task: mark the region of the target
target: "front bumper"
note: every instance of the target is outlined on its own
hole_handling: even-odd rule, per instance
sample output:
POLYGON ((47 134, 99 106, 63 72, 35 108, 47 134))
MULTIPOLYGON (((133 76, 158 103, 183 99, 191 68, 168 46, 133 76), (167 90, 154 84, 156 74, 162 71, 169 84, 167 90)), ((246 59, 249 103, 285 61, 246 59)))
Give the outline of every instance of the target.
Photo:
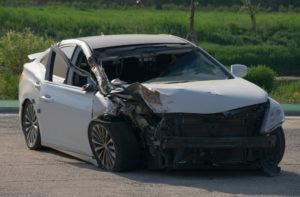
POLYGON ((166 137, 160 146, 164 149, 190 148, 194 148, 217 149, 222 149, 245 148, 271 148, 275 146, 276 138, 276 136, 272 135, 268 136, 246 137, 224 137, 220 138, 200 137, 166 137))
POLYGON ((241 164, 250 164, 257 163, 266 158, 266 150, 271 149, 276 145, 276 136, 269 134, 260 135, 260 130, 265 113, 268 106, 266 103, 256 105, 217 114, 164 114, 164 123, 159 132, 157 132, 153 141, 149 143, 150 168, 167 168, 171 169, 186 168, 201 168, 204 166, 215 166, 241 164))
POLYGON ((160 144, 156 144, 152 149, 150 147, 150 155, 148 167, 152 169, 194 169, 232 167, 252 166, 253 167, 259 165, 259 163, 267 158, 267 154, 266 150, 270 150, 276 146, 276 135, 263 135, 265 136, 245 137, 165 137, 160 144))

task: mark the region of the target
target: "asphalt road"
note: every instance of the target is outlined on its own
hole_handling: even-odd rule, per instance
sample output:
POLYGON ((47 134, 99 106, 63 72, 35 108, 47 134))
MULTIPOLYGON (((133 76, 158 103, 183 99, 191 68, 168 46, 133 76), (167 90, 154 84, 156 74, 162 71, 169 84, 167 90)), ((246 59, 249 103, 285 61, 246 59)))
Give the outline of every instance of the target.
POLYGON ((153 196, 157 197, 174 196, 255 196, 300 196, 300 118, 287 120, 284 126, 286 133, 286 138, 287 144, 286 153, 281 164, 282 172, 279 176, 270 178, 263 175, 258 171, 181 171, 173 172, 141 170, 127 173, 111 173, 100 170, 91 165, 50 149, 47 149, 40 152, 28 150, 25 145, 23 136, 20 131, 18 125, 18 120, 16 116, 6 116, 0 115, 0 197, 13 196, 106 196, 153 196))

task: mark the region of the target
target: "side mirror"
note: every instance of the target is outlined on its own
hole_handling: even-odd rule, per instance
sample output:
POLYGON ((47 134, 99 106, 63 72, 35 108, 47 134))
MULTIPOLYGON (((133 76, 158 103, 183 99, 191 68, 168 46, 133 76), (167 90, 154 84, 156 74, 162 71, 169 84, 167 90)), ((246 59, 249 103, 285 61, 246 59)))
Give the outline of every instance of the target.
POLYGON ((233 64, 235 65, 231 65, 231 73, 237 77, 241 77, 241 78, 246 76, 247 74, 247 66, 239 64, 233 64))
POLYGON ((90 83, 88 83, 83 86, 82 87, 83 91, 90 92, 96 91, 95 90, 95 86, 90 83))

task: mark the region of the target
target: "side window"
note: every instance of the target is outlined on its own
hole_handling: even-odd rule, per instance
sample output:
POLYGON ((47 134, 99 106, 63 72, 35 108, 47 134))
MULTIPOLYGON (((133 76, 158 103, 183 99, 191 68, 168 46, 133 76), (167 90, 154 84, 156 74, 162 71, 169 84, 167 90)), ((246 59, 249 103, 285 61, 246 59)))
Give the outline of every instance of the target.
POLYGON ((63 51, 70 61, 71 59, 75 49, 75 46, 63 46, 59 49, 61 49, 61 51, 63 51))
POLYGON ((42 58, 40 62, 45 66, 47 65, 49 53, 45 54, 43 58, 42 58))
MULTIPOLYGON (((85 72, 90 73, 90 69, 85 56, 82 51, 78 54, 78 56, 75 66, 80 70, 84 71, 85 72)), ((88 77, 84 75, 80 75, 79 73, 74 72, 74 73, 71 80, 71 85, 79 87, 81 87, 86 84, 88 83, 88 77)))
POLYGON ((88 72, 90 71, 90 67, 89 66, 86 58, 84 54, 82 53, 84 52, 80 52, 78 56, 78 58, 76 62, 76 66, 79 68, 84 70, 88 72))
POLYGON ((64 83, 67 73, 68 69, 68 65, 60 55, 56 54, 55 57, 53 67, 53 82, 64 83))

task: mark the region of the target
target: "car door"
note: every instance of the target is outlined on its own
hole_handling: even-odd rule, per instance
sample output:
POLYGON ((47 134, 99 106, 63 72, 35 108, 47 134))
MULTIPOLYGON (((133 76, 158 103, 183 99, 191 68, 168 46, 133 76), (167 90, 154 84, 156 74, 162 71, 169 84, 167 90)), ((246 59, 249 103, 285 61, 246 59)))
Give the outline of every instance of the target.
POLYGON ((88 127, 92 116, 92 102, 94 94, 90 92, 86 92, 80 87, 73 86, 66 83, 68 73, 72 65, 70 61, 62 51, 57 46, 53 46, 50 51, 46 72, 45 81, 42 85, 39 105, 40 111, 40 122, 42 142, 48 146, 65 149, 65 150, 83 154, 90 152, 90 149, 87 134, 88 127))

